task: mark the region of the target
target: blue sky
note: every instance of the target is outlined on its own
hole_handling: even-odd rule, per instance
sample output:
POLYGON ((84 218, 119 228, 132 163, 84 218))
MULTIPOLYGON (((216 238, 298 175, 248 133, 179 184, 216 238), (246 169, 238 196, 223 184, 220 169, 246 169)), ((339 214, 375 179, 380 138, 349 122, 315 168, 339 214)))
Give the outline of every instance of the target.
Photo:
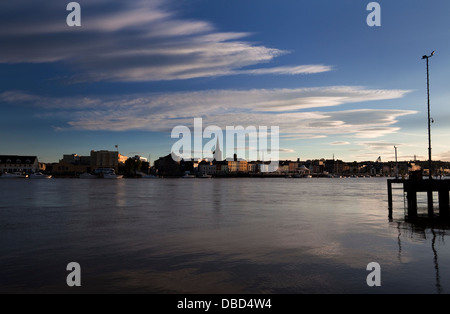
POLYGON ((422 56, 436 49, 436 55, 430 60, 433 149, 433 159, 450 160, 448 137, 450 129, 449 92, 450 56, 450 2, 413 0, 380 1, 382 27, 369 27, 366 23, 368 1, 238 0, 158 0, 136 1, 101 0, 78 1, 82 8, 81 27, 67 27, 66 2, 19 0, 0 3, 0 154, 31 154, 46 162, 58 161, 64 154, 89 154, 90 150, 113 149, 117 144, 122 154, 158 157, 168 154, 176 140, 170 138, 172 128, 179 125, 191 126, 195 117, 202 117, 204 126, 280 126, 280 159, 338 158, 348 161, 376 160, 380 156, 385 161, 394 159, 394 145, 399 146, 399 159, 427 159, 426 70, 422 56))

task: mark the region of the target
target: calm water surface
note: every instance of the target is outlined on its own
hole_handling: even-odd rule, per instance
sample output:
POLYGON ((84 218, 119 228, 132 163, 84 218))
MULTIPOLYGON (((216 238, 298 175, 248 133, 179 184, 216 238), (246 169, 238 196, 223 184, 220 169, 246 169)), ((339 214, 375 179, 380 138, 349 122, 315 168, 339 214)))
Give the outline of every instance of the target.
POLYGON ((333 179, 228 179, 90 180, 68 179, 34 180, 17 179, 0 181, 0 293, 23 292, 29 293, 74 292, 66 284, 68 262, 77 262, 81 265, 82 285, 76 292, 95 293, 443 293, 450 292, 450 256, 448 231, 437 227, 428 227, 403 222, 403 199, 400 194, 395 200, 394 220, 388 221, 386 183, 385 178, 333 179), (366 285, 367 266, 371 261, 381 264, 382 287, 370 288, 366 285))

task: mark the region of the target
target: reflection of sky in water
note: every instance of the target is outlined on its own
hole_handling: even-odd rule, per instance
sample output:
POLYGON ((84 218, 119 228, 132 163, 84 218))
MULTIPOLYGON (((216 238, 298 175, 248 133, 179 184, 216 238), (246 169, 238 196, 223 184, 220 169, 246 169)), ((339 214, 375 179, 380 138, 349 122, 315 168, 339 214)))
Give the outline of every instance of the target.
MULTIPOLYGON (((256 179, 166 180, 16 180, 0 182, 0 210, 1 246, 0 291, 65 291, 65 266, 73 260, 82 265, 83 292, 260 293, 425 293, 445 292, 450 288, 450 253, 446 248, 447 235, 438 229, 387 220, 386 179, 256 179), (373 289, 366 286, 366 265, 376 261, 382 266, 382 288, 373 289)), ((403 200, 396 197, 394 217, 401 218, 403 200)))

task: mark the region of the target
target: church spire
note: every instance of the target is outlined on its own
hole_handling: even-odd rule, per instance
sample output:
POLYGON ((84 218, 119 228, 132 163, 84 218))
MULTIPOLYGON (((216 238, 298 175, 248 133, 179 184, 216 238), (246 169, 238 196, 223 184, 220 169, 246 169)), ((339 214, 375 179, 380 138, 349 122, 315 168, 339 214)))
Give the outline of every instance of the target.
POLYGON ((222 161, 222 153, 219 140, 219 139, 218 135, 217 138, 214 154, 214 159, 217 161, 222 161))

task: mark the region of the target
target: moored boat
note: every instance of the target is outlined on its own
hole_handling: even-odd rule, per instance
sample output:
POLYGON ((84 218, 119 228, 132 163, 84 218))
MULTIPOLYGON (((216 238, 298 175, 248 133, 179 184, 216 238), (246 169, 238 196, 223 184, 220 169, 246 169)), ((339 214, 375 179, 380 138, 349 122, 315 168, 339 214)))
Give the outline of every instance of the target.
POLYGON ((96 176, 95 176, 89 173, 83 173, 80 175, 80 179, 94 179, 98 177, 96 176))
POLYGON ((151 174, 146 174, 142 172, 138 172, 135 174, 140 175, 140 178, 147 179, 156 179, 159 177, 151 174))
POLYGON ((158 176, 152 175, 145 175, 140 178, 147 179, 158 179, 158 176))
POLYGON ((28 178, 28 176, 27 174, 23 174, 18 172, 14 173, 3 173, 0 177, 0 179, 6 179, 23 178, 28 178))
POLYGON ((52 177, 52 175, 47 175, 40 172, 36 172, 38 173, 33 173, 28 177, 31 179, 51 179, 52 177))
POLYGON ((109 179, 122 179, 123 177, 123 175, 118 175, 116 174, 114 169, 112 168, 98 168, 95 170, 95 174, 99 176, 100 178, 109 179))
POLYGON ((107 173, 103 175, 103 178, 106 179, 122 179, 123 177, 123 175, 118 175, 114 173, 107 173))

